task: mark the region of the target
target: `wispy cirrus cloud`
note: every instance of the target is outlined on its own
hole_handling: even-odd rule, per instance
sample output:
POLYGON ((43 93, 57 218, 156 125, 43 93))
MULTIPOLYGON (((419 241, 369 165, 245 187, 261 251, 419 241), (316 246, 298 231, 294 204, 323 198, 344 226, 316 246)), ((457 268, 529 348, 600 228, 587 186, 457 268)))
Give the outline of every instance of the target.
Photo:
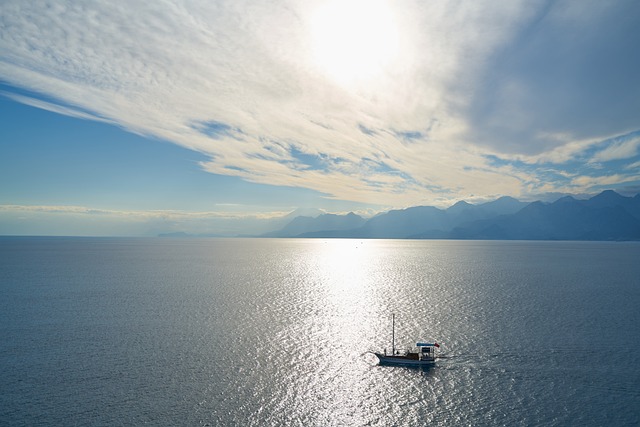
POLYGON ((621 182, 633 183, 640 179, 632 165, 638 162, 637 138, 623 141, 615 138, 640 130, 640 84, 636 76, 640 63, 635 45, 640 35, 637 25, 640 15, 638 2, 511 2, 507 5, 488 1, 432 2, 401 1, 388 3, 388 18, 397 30, 397 51, 376 76, 348 81, 333 78, 315 61, 311 29, 317 7, 302 1, 253 2, 240 0, 207 2, 59 2, 48 4, 36 1, 10 2, 0 10, 0 77, 9 83, 60 100, 57 104, 9 93, 16 101, 79 118, 111 122, 134 132, 167 140, 207 155, 209 160, 201 163, 203 170, 267 184, 311 188, 333 198, 392 206, 434 203, 477 195, 521 195, 567 188, 586 191, 621 182))
POLYGON ((27 96, 8 92, 6 91, 0 91, 0 95, 4 96, 8 98, 23 104, 28 105, 48 111, 67 116, 85 120, 89 120, 113 124, 117 124, 117 123, 87 112, 81 111, 80 109, 71 107, 63 106, 58 104, 27 96))
POLYGON ((605 148, 597 152, 591 159, 594 162, 605 162, 615 160, 635 158, 640 152, 640 132, 635 132, 632 134, 612 139, 605 148))

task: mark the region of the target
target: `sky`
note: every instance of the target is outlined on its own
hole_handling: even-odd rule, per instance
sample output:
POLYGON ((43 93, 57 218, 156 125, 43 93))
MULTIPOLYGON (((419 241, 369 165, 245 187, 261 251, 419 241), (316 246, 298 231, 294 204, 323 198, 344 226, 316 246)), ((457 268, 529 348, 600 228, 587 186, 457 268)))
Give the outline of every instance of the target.
POLYGON ((231 235, 258 230, 271 218, 281 217, 298 208, 317 208, 326 212, 371 215, 388 209, 422 205, 447 207, 462 199, 475 204, 507 195, 526 201, 566 194, 589 195, 611 188, 626 196, 640 193, 640 1, 517 1, 447 0, 205 1, 8 1, 0 9, 0 235, 150 235, 177 231, 231 235))

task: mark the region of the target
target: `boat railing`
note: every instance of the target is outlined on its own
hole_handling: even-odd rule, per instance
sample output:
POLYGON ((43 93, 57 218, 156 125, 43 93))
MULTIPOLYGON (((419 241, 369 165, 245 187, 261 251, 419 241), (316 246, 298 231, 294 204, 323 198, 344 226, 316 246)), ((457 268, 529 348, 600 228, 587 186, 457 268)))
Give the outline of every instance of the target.
POLYGON ((414 349, 407 347, 406 349, 402 349, 398 348, 395 349, 395 353, 390 349, 384 349, 384 355, 389 356, 394 355, 401 356, 405 356, 410 353, 415 353, 415 349, 414 349))

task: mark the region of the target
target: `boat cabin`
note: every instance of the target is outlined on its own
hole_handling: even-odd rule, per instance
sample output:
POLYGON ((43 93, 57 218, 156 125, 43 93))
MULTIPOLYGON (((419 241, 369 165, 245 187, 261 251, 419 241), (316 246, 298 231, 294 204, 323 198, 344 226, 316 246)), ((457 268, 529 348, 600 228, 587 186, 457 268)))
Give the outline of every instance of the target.
POLYGON ((436 343, 422 343, 420 342, 415 344, 418 349, 418 356, 419 360, 429 361, 433 361, 436 357, 435 352, 435 348, 440 346, 436 343))

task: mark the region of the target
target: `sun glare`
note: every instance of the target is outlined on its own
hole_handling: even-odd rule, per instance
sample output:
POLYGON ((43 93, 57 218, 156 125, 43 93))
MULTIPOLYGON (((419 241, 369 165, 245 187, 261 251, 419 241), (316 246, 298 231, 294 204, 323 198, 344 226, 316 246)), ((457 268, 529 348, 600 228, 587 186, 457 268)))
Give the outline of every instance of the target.
POLYGON ((398 49, 398 31, 388 4, 382 0, 330 0, 316 10, 311 21, 311 32, 313 47, 313 56, 317 66, 337 83, 344 85, 350 85, 356 82, 375 78, 382 74, 387 66, 393 61, 398 49))

